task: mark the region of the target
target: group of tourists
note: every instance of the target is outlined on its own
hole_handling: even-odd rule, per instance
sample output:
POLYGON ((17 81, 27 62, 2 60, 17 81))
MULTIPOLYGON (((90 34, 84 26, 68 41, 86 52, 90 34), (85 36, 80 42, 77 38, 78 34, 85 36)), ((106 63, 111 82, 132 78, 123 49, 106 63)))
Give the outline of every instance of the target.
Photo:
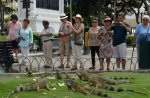
MULTIPOLYGON (((120 12, 117 17, 117 21, 113 22, 111 18, 107 16, 104 20, 104 26, 98 26, 98 20, 97 18, 93 18, 91 22, 92 26, 92 27, 89 28, 88 32, 87 37, 85 40, 85 47, 90 47, 91 53, 92 66, 88 69, 95 69, 95 54, 96 52, 100 62, 100 66, 99 70, 104 70, 104 59, 106 59, 107 65, 107 70, 110 70, 110 59, 114 56, 116 59, 117 70, 125 70, 126 58, 127 45, 126 44, 126 38, 127 32, 131 33, 131 29, 129 25, 125 21, 124 23, 125 15, 125 14, 121 12, 120 12), (120 64, 122 64, 122 69, 120 65, 120 64)), ((85 27, 83 23, 84 20, 80 14, 78 14, 72 18, 76 21, 75 22, 73 25, 71 22, 67 21, 67 17, 64 12, 60 15, 60 19, 62 23, 59 30, 60 39, 59 46, 59 50, 61 62, 61 65, 57 68, 62 68, 67 67, 65 68, 70 68, 69 63, 70 59, 70 55, 71 53, 69 49, 69 37, 72 36, 72 42, 71 40, 72 45, 72 49, 73 53, 74 63, 71 69, 72 70, 76 70, 78 69, 77 65, 78 61, 80 63, 80 67, 78 68, 84 69, 83 62, 82 54, 81 53, 83 42, 83 35, 85 27), (63 63, 64 55, 65 53, 67 57, 67 64, 65 67, 63 63)))
MULTIPOLYGON (((126 60, 127 47, 126 42, 126 38, 127 32, 131 33, 131 29, 128 23, 124 22, 125 16, 124 12, 120 12, 117 16, 117 21, 114 21, 109 17, 108 16, 104 18, 104 26, 98 26, 98 19, 94 17, 91 21, 92 26, 89 28, 86 39, 85 40, 85 47, 90 47, 91 53, 91 59, 92 63, 90 68, 88 69, 95 69, 95 64, 96 60, 95 58, 95 54, 97 54, 100 65, 99 70, 104 70, 104 59, 106 59, 107 69, 108 70, 110 70, 110 60, 113 56, 116 60, 116 66, 117 66, 116 70, 125 70, 126 60)), ((83 59, 81 51, 82 51, 83 47, 83 38, 85 26, 83 22, 84 20, 80 14, 78 14, 72 18, 76 21, 75 22, 74 24, 70 22, 67 20, 68 16, 67 17, 65 13, 61 13, 59 18, 61 22, 61 24, 59 30, 59 38, 60 36, 59 44, 60 62, 60 66, 57 67, 60 68, 65 68, 63 67, 70 68, 71 66, 71 70, 77 70, 78 68, 77 63, 78 65, 79 62, 80 66, 79 68, 84 69, 83 59), (72 53, 73 53, 74 62, 72 66, 69 65, 71 52, 72 53), (67 57, 67 62, 65 66, 64 64, 64 58, 65 54, 67 57), (71 44, 72 49, 70 49, 70 42, 71 44), (71 41, 70 37, 72 37, 71 41)), ((19 21, 18 23, 18 19, 17 15, 13 14, 12 16, 11 14, 11 19, 5 24, 5 28, 9 31, 8 38, 12 44, 13 50, 15 54, 15 59, 17 62, 18 58, 18 46, 20 46, 21 51, 23 58, 22 64, 27 66, 30 46, 33 44, 33 35, 32 30, 29 26, 30 21, 28 20, 30 19, 24 19, 22 25, 19 21), (19 39, 19 44, 18 42, 19 39)), ((53 37, 55 30, 53 26, 46 20, 42 21, 43 28, 42 32, 39 32, 38 35, 42 39, 43 45, 43 50, 46 63, 45 68, 51 68, 53 64, 52 59, 52 55, 53 37)), ((135 46, 136 41, 137 51, 138 49, 139 40, 143 37, 138 34, 142 32, 146 32, 149 27, 149 16, 145 15, 143 18, 143 23, 139 24, 137 27, 135 32, 133 46, 135 46), (139 35, 138 39, 137 35, 139 35)))

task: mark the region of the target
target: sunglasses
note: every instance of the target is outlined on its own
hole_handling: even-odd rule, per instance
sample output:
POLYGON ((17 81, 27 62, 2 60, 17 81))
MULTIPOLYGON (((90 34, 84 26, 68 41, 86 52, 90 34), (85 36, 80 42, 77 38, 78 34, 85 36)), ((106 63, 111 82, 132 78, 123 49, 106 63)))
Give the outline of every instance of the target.
POLYGON ((97 22, 91 22, 94 23, 99 23, 97 22))
POLYGON ((150 21, 147 19, 143 19, 143 21, 150 21))

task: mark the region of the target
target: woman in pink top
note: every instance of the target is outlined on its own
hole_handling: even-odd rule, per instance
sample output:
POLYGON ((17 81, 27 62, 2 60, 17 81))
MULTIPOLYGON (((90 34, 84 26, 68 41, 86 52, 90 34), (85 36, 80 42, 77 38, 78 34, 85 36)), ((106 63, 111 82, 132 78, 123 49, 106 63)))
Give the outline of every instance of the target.
POLYGON ((18 22, 18 18, 17 15, 13 14, 11 16, 11 21, 9 21, 5 24, 5 28, 9 31, 8 38, 11 42, 12 43, 12 47, 15 54, 16 61, 17 61, 18 53, 18 42, 16 40, 16 33, 21 26, 21 24, 22 23, 18 22))

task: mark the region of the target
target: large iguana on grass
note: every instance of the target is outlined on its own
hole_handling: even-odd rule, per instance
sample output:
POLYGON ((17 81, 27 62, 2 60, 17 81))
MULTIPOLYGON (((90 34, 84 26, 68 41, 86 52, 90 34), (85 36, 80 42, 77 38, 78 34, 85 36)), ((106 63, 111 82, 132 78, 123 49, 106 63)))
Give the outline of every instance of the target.
POLYGON ((97 75, 93 74, 95 75, 89 73, 86 71, 81 70, 77 70, 76 73, 78 76, 80 80, 85 81, 89 81, 90 78, 98 78, 102 83, 102 81, 108 84, 112 85, 117 84, 130 83, 132 82, 125 80, 117 80, 104 77, 100 76, 96 74, 97 75))
POLYGON ((22 85, 18 87, 14 90, 9 93, 7 97, 8 98, 10 98, 11 95, 18 92, 23 91, 35 91, 33 90, 39 91, 41 89, 47 88, 45 89, 50 90, 48 80, 47 82, 47 78, 42 78, 44 79, 36 79, 38 80, 32 83, 30 83, 23 85, 22 85))
POLYGON ((70 79, 66 79, 65 82, 68 88, 68 90, 75 92, 79 92, 84 94, 87 95, 91 95, 92 94, 100 96, 106 98, 112 98, 107 94, 102 92, 97 90, 97 89, 89 87, 87 87, 83 85, 82 85, 75 81, 70 79))
POLYGON ((109 90, 118 92, 127 91, 136 93, 146 95, 146 94, 139 92, 138 92, 134 90, 120 88, 116 88, 110 85, 117 84, 126 83, 127 81, 120 80, 122 81, 120 81, 116 80, 103 77, 100 76, 100 77, 96 75, 95 76, 93 75, 89 75, 91 74, 85 71, 81 71, 79 70, 78 69, 77 74, 81 80, 87 80, 89 84, 89 86, 92 86, 98 88, 103 88, 109 90))

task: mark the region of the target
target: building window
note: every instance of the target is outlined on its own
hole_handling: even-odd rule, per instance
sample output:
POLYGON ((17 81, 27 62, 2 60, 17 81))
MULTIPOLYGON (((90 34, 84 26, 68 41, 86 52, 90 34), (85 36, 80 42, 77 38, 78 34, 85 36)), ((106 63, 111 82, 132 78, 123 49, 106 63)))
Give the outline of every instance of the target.
POLYGON ((36 0, 36 8, 50 9, 53 10, 59 10, 59 0, 36 0))

